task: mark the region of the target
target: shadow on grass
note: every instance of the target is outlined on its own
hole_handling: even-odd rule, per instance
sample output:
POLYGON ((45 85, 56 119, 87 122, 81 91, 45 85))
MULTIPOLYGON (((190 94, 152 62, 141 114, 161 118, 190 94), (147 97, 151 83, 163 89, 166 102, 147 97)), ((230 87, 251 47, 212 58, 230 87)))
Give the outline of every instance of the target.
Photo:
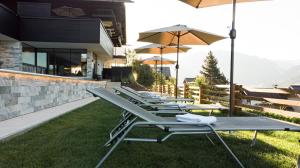
MULTIPOLYGON (((9 141, 0 143, 0 168, 39 167, 45 168, 50 167, 58 168, 63 167, 81 168, 94 167, 108 149, 102 146, 108 138, 108 133, 118 122, 120 118, 120 110, 114 106, 100 100, 84 107, 76 110, 61 117, 32 130, 26 134, 15 137, 9 141)), ((189 136, 176 136, 161 144, 153 143, 122 143, 112 154, 105 163, 103 167, 110 168, 169 168, 232 167, 237 167, 235 162, 221 144, 213 137, 215 144, 214 146, 202 135, 193 135, 189 136)), ((246 167, 293 167, 294 162, 288 153, 278 149, 261 141, 253 148, 249 147, 251 140, 240 137, 240 133, 232 134, 229 135, 225 133, 221 135, 246 167)), ((139 128, 130 135, 155 137, 162 132, 152 128, 146 131, 139 128)))

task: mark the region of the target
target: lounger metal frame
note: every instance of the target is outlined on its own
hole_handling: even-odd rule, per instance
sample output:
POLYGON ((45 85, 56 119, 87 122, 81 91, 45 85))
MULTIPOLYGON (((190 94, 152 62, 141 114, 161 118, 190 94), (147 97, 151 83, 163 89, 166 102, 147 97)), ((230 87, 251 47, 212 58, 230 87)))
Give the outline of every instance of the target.
MULTIPOLYGON (((106 143, 106 145, 109 144, 115 140, 117 140, 116 141, 109 150, 102 158, 97 165, 96 168, 99 168, 117 147, 122 141, 146 142, 155 142, 160 143, 165 141, 171 137, 173 135, 180 135, 185 134, 183 135, 204 134, 211 133, 215 134, 218 139, 230 154, 240 167, 244 168, 243 164, 242 164, 238 158, 232 151, 229 147, 221 137, 215 130, 211 125, 207 124, 192 123, 170 122, 149 122, 143 121, 139 122, 135 122, 136 118, 133 119, 133 120, 124 127, 118 131, 115 136, 106 143), (184 126, 188 125, 195 126, 203 126, 207 127, 211 131, 203 131, 181 132, 172 132, 168 134, 168 135, 161 139, 140 138, 126 138, 126 137, 130 131, 132 131, 134 127, 141 126, 150 126, 172 126, 170 125, 184 126)), ((169 130, 164 130, 167 131, 169 130)))
MULTIPOLYGON (((205 134, 208 138, 207 134, 214 134, 221 143, 240 167, 244 167, 236 155, 235 155, 216 130, 220 131, 251 130, 255 130, 255 134, 253 140, 254 145, 257 137, 257 131, 264 130, 273 130, 296 131, 300 132, 300 127, 289 124, 284 124, 284 122, 280 122, 276 123, 276 127, 271 129, 268 127, 259 128, 253 127, 249 128, 247 127, 242 129, 240 128, 233 128, 230 126, 225 128, 223 127, 216 127, 212 125, 208 124, 191 122, 182 122, 168 121, 162 118, 163 117, 156 116, 133 104, 120 97, 109 92, 104 89, 99 89, 96 94, 91 90, 87 90, 95 96, 101 97, 105 100, 110 102, 124 109, 122 114, 122 118, 120 122, 110 133, 110 138, 105 144, 105 146, 112 146, 109 150, 96 166, 97 168, 101 166, 104 162, 118 146, 122 141, 145 142, 155 142, 160 143, 168 140, 172 136, 185 134, 183 135, 205 134), (169 133, 162 138, 137 138, 127 137, 128 133, 132 131, 135 128, 140 126, 147 127, 156 127, 161 129, 169 133), (137 121, 137 118, 140 118, 146 121, 137 121), (186 128, 186 126, 195 126, 191 127, 186 128), (181 126, 178 128, 173 126, 181 126), (281 123, 285 126, 279 124, 281 123)), ((260 119, 253 119, 255 120, 259 120, 260 122, 270 120, 274 123, 275 121, 265 118, 261 121, 262 117, 257 117, 260 119)), ((236 118, 230 117, 230 122, 238 121, 242 121, 236 118)))

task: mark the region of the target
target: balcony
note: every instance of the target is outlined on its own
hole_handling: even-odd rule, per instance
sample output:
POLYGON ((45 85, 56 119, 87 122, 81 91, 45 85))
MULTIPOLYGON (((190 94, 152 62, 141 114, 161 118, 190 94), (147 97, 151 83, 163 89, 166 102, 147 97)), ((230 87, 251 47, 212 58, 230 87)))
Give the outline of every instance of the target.
POLYGON ((26 42, 31 45, 40 48, 62 48, 66 47, 71 48, 81 48, 90 49, 103 55, 106 55, 112 57, 113 53, 113 44, 106 31, 102 24, 100 19, 84 18, 85 19, 73 18, 45 18, 25 17, 20 18, 20 40, 26 42))

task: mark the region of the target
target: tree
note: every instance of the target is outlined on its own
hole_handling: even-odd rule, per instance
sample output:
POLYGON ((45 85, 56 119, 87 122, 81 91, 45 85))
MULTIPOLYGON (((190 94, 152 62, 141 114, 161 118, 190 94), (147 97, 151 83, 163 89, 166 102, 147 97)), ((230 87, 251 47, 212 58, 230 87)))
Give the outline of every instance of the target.
POLYGON ((204 62, 204 65, 202 65, 202 69, 200 72, 205 78, 208 84, 212 85, 221 84, 228 84, 228 81, 223 73, 221 73, 219 68, 217 66, 218 62, 216 58, 214 56, 212 52, 210 51, 207 56, 204 62))
POLYGON ((138 83, 146 87, 148 87, 152 86, 155 80, 154 75, 150 66, 149 65, 141 64, 141 62, 136 60, 132 63, 132 71, 137 74, 136 81, 138 83))
POLYGON ((207 83, 207 79, 202 75, 200 75, 196 77, 195 82, 196 86, 206 85, 207 83))
POLYGON ((126 59, 126 64, 128 65, 132 65, 134 61, 135 62, 137 60, 137 56, 135 50, 129 50, 131 49, 125 51, 126 59))

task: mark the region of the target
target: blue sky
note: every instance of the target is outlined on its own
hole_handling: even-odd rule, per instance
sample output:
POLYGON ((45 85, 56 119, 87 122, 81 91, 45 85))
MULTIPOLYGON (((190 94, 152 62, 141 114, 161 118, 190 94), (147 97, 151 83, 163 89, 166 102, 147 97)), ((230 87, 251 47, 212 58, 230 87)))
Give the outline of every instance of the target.
MULTIPOLYGON (((236 51, 242 53, 268 59, 275 59, 279 60, 284 59, 293 60, 300 59, 299 41, 300 35, 300 0, 273 0, 263 2, 243 3, 237 4, 236 30, 237 28, 236 51)), ((177 0, 135 0, 135 3, 126 3, 127 23, 127 43, 134 47, 145 45, 146 43, 137 42, 138 34, 140 32, 163 27, 170 26, 177 24, 184 24, 191 27, 225 36, 228 36, 231 23, 232 6, 228 5, 206 8, 196 9, 177 0)), ((222 41, 217 42, 210 46, 194 46, 191 52, 200 51, 206 52, 212 50, 230 51, 230 38, 222 41)))

